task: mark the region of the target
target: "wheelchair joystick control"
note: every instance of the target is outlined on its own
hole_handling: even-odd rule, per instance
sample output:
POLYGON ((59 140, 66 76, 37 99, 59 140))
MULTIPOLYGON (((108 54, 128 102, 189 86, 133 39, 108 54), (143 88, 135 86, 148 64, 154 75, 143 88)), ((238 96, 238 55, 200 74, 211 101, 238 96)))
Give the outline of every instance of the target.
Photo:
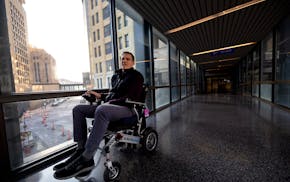
POLYGON ((149 117, 149 114, 150 112, 148 108, 145 108, 144 111, 144 115, 145 117, 149 117))

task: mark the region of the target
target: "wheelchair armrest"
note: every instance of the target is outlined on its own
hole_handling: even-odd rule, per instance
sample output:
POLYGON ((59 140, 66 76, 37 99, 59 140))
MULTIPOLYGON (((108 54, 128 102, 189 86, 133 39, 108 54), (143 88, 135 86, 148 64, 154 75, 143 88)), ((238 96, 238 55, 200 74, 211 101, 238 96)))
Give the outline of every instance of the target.
POLYGON ((139 106, 144 106, 147 104, 145 103, 134 101, 132 101, 128 99, 127 100, 126 98, 125 103, 134 104, 138 105, 139 106))

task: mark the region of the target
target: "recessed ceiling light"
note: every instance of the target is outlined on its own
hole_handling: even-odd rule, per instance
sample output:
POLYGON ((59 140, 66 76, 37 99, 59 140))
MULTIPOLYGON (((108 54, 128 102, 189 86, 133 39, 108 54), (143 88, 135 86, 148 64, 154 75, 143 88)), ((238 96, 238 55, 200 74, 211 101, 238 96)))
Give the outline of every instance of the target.
POLYGON ((248 2, 234 7, 223 11, 209 16, 203 18, 192 22, 181 26, 167 31, 165 34, 169 34, 177 32, 194 26, 205 22, 211 20, 225 15, 231 13, 248 7, 265 1, 267 0, 253 0, 248 2))
POLYGON ((218 51, 229 49, 234 48, 242 47, 252 45, 257 43, 255 42, 250 42, 248 43, 247 43, 236 45, 226 47, 215 49, 205 51, 196 53, 193 53, 192 56, 196 56, 198 55, 205 54, 218 51))
POLYGON ((205 64, 215 63, 220 62, 231 61, 240 59, 240 57, 234 57, 236 58, 231 58, 219 60, 215 60, 203 62, 199 62, 198 64, 200 65, 205 64))

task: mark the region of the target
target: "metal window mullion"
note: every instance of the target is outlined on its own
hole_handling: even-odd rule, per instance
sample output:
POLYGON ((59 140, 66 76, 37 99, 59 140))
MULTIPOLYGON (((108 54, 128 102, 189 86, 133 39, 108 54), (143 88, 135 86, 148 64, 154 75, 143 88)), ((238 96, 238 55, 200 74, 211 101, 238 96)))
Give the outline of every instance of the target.
POLYGON ((150 53, 151 64, 151 68, 152 72, 151 70, 152 84, 152 89, 153 87, 152 91, 153 111, 156 111, 156 106, 155 91, 155 79, 154 74, 155 76, 154 70, 155 72, 154 67, 154 56, 153 39, 153 29, 151 24, 149 24, 149 37, 150 53))
POLYGON ((171 55, 170 46, 171 48, 170 44, 170 40, 168 40, 168 72, 169 76, 168 74, 169 78, 169 82, 170 94, 169 92, 170 96, 170 100, 169 103, 172 103, 172 87, 171 80, 172 82, 171 73, 171 55))
POLYGON ((119 60, 118 53, 117 36, 116 19, 116 5, 115 0, 109 0, 111 5, 110 8, 111 6, 111 23, 112 37, 112 41, 113 47, 112 54, 114 55, 112 55, 114 62, 114 66, 115 70, 119 69, 119 60))
MULTIPOLYGON (((273 42, 272 55, 272 81, 274 82, 276 79, 276 62, 277 64, 276 53, 277 48, 276 45, 277 45, 276 42, 277 37, 276 34, 276 30, 274 27, 272 34, 273 32, 272 36, 273 34, 273 39, 271 40, 273 40, 272 44, 273 42)), ((274 103, 275 99, 275 85, 276 84, 272 83, 272 103, 274 103)))

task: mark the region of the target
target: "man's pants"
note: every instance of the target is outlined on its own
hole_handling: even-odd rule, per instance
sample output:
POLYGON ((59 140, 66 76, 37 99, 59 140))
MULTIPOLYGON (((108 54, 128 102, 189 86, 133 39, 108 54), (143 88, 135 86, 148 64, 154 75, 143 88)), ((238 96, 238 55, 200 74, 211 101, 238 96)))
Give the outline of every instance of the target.
POLYGON ((93 156, 99 145, 107 129, 109 122, 115 122, 123 118, 134 116, 134 112, 129 108, 125 106, 120 106, 106 103, 98 106, 94 105, 78 105, 73 108, 73 127, 74 141, 86 143, 85 146, 85 150, 86 154, 90 154, 93 156), (88 139, 87 138, 87 129, 86 118, 94 118, 94 122, 93 127, 88 139))

